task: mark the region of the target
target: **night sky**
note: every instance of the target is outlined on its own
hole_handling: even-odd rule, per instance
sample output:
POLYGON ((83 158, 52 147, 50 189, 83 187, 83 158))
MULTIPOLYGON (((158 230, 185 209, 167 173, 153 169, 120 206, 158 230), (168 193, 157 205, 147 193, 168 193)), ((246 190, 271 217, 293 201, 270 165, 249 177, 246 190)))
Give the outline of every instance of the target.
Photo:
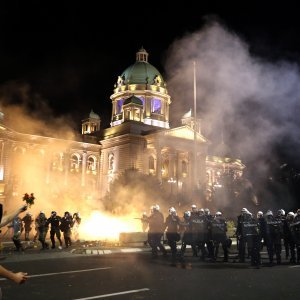
MULTIPOLYGON (((71 116, 77 125, 76 130, 80 131, 81 120, 87 117, 91 109, 100 115, 103 127, 108 127, 111 114, 111 103, 109 99, 118 76, 135 61, 135 54, 142 45, 149 53, 149 62, 159 69, 164 76, 167 52, 172 43, 186 35, 199 30, 208 23, 214 20, 226 27, 228 31, 238 36, 248 44, 250 53, 258 58, 272 63, 283 60, 287 61, 298 66, 300 62, 300 20, 296 6, 288 1, 281 2, 243 1, 232 4, 218 4, 226 1, 185 1, 178 5, 171 1, 127 1, 123 2, 113 1, 105 3, 101 1, 0 1, 0 91, 6 91, 7 86, 27 86, 28 99, 24 100, 17 92, 4 101, 27 106, 28 110, 37 111, 41 107, 34 102, 44 101, 49 109, 49 114, 58 117, 66 115, 71 116)), ((294 157, 289 160, 299 166, 300 159, 294 157)), ((278 151, 285 161, 285 151, 279 147, 278 151)))
MULTIPOLYGON (((287 2, 269 5, 252 1, 229 5, 218 5, 211 1, 186 1, 181 5, 172 5, 173 1, 152 2, 141 2, 127 1, 126 4, 106 3, 107 9, 95 1, 60 1, 56 3, 51 1, 0 1, 0 63, 1 67, 0 86, 13 82, 29 84, 31 93, 39 96, 46 101, 55 114, 70 114, 79 122, 92 109, 101 115, 104 124, 108 126, 111 108, 109 99, 118 75, 126 68, 135 61, 135 53, 142 45, 150 54, 149 61, 164 74, 164 62, 167 49, 174 41, 186 34, 198 30, 211 19, 215 19, 240 36, 249 44, 251 52, 259 56, 273 60, 286 59, 298 63, 300 56, 300 21, 297 15, 298 10, 287 2)), ((14 101, 23 101, 15 97, 14 101)), ((31 103, 32 110, 35 104, 31 103)))

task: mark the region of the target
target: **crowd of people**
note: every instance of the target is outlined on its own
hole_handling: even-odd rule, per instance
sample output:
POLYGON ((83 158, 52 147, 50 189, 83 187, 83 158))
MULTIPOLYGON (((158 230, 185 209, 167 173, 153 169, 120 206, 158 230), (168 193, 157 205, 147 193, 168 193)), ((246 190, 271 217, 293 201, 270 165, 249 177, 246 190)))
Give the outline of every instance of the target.
POLYGON ((81 220, 80 214, 79 212, 72 214, 66 210, 63 217, 59 216, 56 211, 52 211, 48 219, 45 214, 42 210, 34 220, 32 214, 28 212, 22 219, 19 215, 14 217, 12 221, 8 226, 12 231, 12 239, 15 245, 16 251, 24 251, 23 245, 21 241, 22 235, 24 231, 24 240, 29 242, 32 229, 35 227, 35 234, 32 239, 32 242, 36 242, 38 240, 41 244, 42 250, 49 249, 49 245, 46 241, 46 238, 50 227, 50 232, 51 248, 54 249, 57 247, 56 240, 58 243, 58 249, 62 249, 63 245, 62 238, 63 237, 66 249, 73 244, 72 243, 71 235, 75 241, 79 240, 79 231, 78 231, 81 220))
MULTIPOLYGON (((203 261, 207 261, 215 262, 219 257, 219 247, 221 246, 223 250, 223 262, 228 262, 228 253, 232 243, 232 239, 228 234, 227 222, 221 211, 217 211, 213 216, 208 208, 202 208, 198 209, 196 205, 191 205, 191 210, 185 211, 182 217, 178 217, 175 207, 170 207, 168 211, 168 215, 165 220, 158 204, 152 206, 149 216, 144 213, 141 219, 143 226, 145 232, 148 225, 148 242, 152 250, 152 257, 157 259, 159 250, 163 256, 167 256, 167 252, 164 246, 163 237, 165 232, 167 244, 170 246, 172 263, 183 262, 187 246, 190 245, 192 250, 193 256, 198 257, 203 261), (181 245, 180 252, 177 253, 177 244, 181 239, 181 245)), ((275 215, 270 209, 264 214, 261 210, 254 216, 248 209, 243 208, 235 223, 235 231, 234 235, 237 241, 238 257, 239 262, 244 263, 248 257, 254 267, 260 268, 261 262, 260 253, 265 245, 268 255, 269 265, 273 265, 274 255, 277 264, 281 264, 282 244, 285 248, 285 257, 292 264, 300 263, 300 208, 296 213, 292 212, 287 213, 282 209, 278 210, 275 215)))

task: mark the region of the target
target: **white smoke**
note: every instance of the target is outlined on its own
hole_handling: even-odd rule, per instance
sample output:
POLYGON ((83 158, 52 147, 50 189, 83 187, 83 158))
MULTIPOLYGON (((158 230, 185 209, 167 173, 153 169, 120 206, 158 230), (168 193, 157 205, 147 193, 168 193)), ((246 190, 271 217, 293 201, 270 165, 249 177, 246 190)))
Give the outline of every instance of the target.
POLYGON ((300 139, 300 120, 299 116, 300 108, 300 79, 299 66, 295 63, 290 63, 283 60, 272 63, 260 58, 250 55, 248 45, 236 34, 217 23, 207 25, 203 30, 186 36, 174 42, 168 51, 166 67, 168 90, 173 100, 171 113, 175 119, 180 119, 184 113, 193 107, 193 62, 196 61, 197 87, 197 113, 202 119, 205 126, 204 133, 213 141, 221 138, 221 131, 223 130, 225 143, 231 147, 234 155, 248 162, 256 162, 258 169, 266 172, 269 163, 282 163, 274 156, 274 146, 286 142, 286 152, 293 154, 299 145, 300 139))

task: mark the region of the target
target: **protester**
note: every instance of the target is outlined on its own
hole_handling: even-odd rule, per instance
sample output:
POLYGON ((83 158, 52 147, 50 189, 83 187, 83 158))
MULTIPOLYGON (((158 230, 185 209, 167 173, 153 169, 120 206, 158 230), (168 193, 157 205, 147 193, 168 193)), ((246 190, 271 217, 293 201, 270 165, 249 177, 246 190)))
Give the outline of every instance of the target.
MULTIPOLYGON (((28 278, 28 273, 21 272, 17 272, 15 273, 7 269, 1 265, 0 266, 0 276, 1 276, 15 282, 16 283, 21 284, 25 282, 28 278)), ((9 214, 5 215, 2 219, 3 207, 1 203, 0 205, 0 228, 6 225, 11 222, 17 216, 22 212, 23 212, 27 209, 26 205, 21 207, 14 211, 9 214)), ((2 300, 2 292, 0 287, 0 300, 2 300)))
POLYGON ((81 217, 79 212, 77 212, 73 214, 73 222, 72 231, 73 237, 75 242, 80 242, 79 231, 79 227, 81 223, 81 217))
POLYGON ((48 231, 48 224, 47 219, 44 212, 42 211, 41 211, 35 220, 37 225, 38 231, 38 239, 40 242, 42 246, 42 250, 47 249, 49 249, 49 246, 47 242, 46 243, 46 238, 48 231))
POLYGON ((31 226, 33 222, 32 214, 28 212, 22 219, 23 224, 24 222, 25 237, 25 241, 29 241, 30 240, 29 235, 32 228, 31 226))
POLYGON ((7 227, 11 227, 13 229, 13 233, 12 240, 13 241, 16 248, 16 251, 20 251, 20 250, 24 251, 24 249, 21 242, 21 233, 23 228, 22 227, 22 221, 20 217, 18 216, 17 216, 13 219, 12 223, 7 227))

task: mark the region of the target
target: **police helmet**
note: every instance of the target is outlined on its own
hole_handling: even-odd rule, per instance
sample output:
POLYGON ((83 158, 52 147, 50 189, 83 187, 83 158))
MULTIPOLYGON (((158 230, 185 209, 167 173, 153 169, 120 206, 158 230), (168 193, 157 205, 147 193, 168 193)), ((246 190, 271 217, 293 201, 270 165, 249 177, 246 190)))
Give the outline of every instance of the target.
POLYGON ((292 212, 288 212, 287 217, 290 218, 294 218, 295 214, 292 212))
POLYGON ((157 204, 153 206, 153 210, 155 211, 159 211, 160 210, 160 206, 157 204))
POLYGON ((266 213, 266 216, 273 216, 273 212, 270 210, 269 209, 266 213))
POLYGON ((189 211, 185 211, 184 213, 184 217, 185 219, 189 219, 191 216, 191 212, 189 211))
POLYGON ((194 203, 192 206, 191 204, 191 208, 194 212, 197 208, 197 207, 194 203))
POLYGON ((258 211, 257 214, 257 218, 259 218, 263 217, 263 212, 262 211, 258 211))
POLYGON ((202 208, 200 209, 199 210, 199 214, 202 215, 204 214, 204 209, 202 208))
POLYGON ((285 210, 283 209, 281 209, 281 215, 284 216, 285 216, 285 210))
POLYGON ((217 211, 215 215, 217 217, 223 216, 221 215, 223 214, 219 211, 217 211))
POLYGON ((172 215, 176 215, 176 209, 174 207, 170 207, 172 208, 169 208, 169 214, 172 215))
POLYGON ((206 209, 205 207, 204 212, 206 215, 210 215, 210 211, 207 207, 206 209))

